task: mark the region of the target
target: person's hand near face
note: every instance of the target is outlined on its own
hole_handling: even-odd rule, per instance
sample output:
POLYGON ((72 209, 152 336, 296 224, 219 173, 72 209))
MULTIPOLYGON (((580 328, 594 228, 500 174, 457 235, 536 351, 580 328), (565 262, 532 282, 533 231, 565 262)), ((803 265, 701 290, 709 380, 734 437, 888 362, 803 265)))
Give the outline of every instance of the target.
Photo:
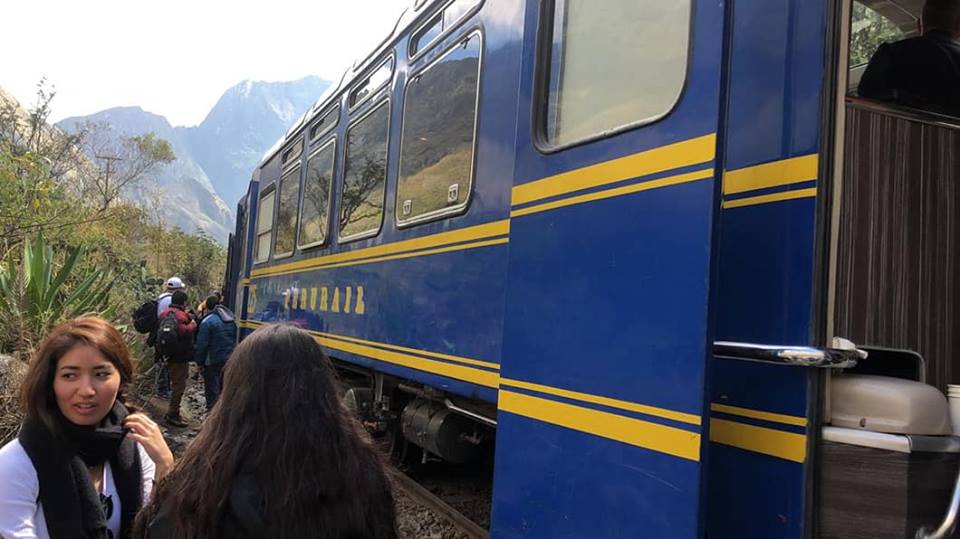
MULTIPOLYGON (((121 385, 121 376, 115 367, 98 349, 88 345, 77 345, 67 352, 58 362, 53 387, 59 409, 67 420, 79 426, 94 426, 99 424, 112 409, 121 385)), ((161 479, 173 465, 173 457, 158 426, 144 414, 136 413, 125 417, 124 427, 132 439, 140 444, 156 465, 155 480, 161 479)))
POLYGON ((158 481, 164 477, 174 465, 174 458, 157 424, 144 414, 140 413, 134 413, 126 417, 123 424, 125 429, 129 429, 128 436, 140 444, 156 465, 155 480, 158 481))

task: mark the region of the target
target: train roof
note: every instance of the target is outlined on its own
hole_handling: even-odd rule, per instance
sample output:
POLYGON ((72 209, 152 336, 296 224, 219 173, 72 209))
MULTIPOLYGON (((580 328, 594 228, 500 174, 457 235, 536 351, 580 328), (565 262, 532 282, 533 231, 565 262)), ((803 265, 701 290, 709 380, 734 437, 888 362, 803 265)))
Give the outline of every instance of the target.
POLYGON ((275 143, 263 156, 258 168, 266 164, 284 145, 289 140, 311 121, 337 97, 344 91, 392 45, 396 39, 406 31, 426 8, 431 5, 444 3, 450 0, 413 0, 413 5, 405 9, 399 16, 390 34, 385 38, 367 55, 357 60, 346 70, 337 84, 329 87, 312 106, 307 109, 275 143))

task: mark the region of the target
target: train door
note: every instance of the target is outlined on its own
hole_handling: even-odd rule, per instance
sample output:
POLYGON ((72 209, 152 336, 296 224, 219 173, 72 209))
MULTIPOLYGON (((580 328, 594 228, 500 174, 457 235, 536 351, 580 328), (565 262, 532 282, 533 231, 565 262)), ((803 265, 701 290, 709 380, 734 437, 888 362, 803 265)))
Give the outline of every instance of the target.
POLYGON ((701 502, 707 430, 705 403, 707 361, 712 340, 710 306, 714 210, 717 206, 717 157, 724 4, 712 1, 612 0, 599 9, 587 0, 527 1, 525 18, 515 176, 512 195, 506 315, 500 385, 492 534, 499 537, 694 537, 702 535, 701 502))
POLYGON ((240 320, 248 320, 254 317, 256 286, 250 283, 250 273, 252 265, 254 249, 253 244, 255 238, 254 229, 257 223, 260 170, 258 168, 254 173, 246 195, 238 205, 238 225, 236 238, 238 238, 239 252, 237 256, 238 268, 233 274, 236 284, 236 314, 240 320))

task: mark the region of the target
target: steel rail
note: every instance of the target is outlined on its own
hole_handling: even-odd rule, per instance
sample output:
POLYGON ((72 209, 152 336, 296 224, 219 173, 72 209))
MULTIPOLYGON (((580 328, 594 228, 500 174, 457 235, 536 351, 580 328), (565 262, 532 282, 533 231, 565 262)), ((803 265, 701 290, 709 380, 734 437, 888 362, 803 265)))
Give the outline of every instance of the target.
POLYGON ((459 531, 465 534, 472 539, 489 539, 489 532, 452 507, 401 471, 397 470, 393 475, 395 483, 406 493, 415 500, 438 513, 446 519, 459 531))

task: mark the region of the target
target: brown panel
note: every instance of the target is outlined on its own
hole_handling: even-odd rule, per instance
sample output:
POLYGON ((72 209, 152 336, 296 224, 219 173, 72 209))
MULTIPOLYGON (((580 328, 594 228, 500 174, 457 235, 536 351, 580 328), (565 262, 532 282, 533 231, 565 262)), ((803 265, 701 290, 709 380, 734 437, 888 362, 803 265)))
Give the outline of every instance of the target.
POLYGON ((946 512, 958 466, 958 455, 943 453, 916 453, 908 454, 829 442, 824 442, 821 448, 820 487, 820 538, 866 539, 913 538, 916 530, 923 526, 938 526, 946 512))
POLYGON ((847 107, 846 159, 841 209, 837 281, 836 334, 863 345, 907 349, 919 352, 927 361, 927 382, 945 391, 946 383, 960 383, 960 203, 960 129, 933 125, 851 105, 847 107))

